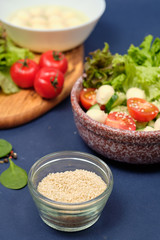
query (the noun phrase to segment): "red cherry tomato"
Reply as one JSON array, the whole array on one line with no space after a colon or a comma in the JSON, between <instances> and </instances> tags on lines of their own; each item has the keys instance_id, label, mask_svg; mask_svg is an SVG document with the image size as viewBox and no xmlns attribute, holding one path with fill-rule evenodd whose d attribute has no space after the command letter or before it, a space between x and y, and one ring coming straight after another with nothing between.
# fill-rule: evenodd
<instances>
[{"instance_id":1,"label":"red cherry tomato","mask_svg":"<svg viewBox=\"0 0 160 240\"><path fill-rule=\"evenodd\" d=\"M29 88L33 86L34 79L36 75L39 70L39 65L37 63L30 59L21 59L13 64L10 69L10 74L12 79L19 87L24 88Z\"/></svg>"},{"instance_id":2,"label":"red cherry tomato","mask_svg":"<svg viewBox=\"0 0 160 240\"><path fill-rule=\"evenodd\" d=\"M37 93L42 97L48 99L54 98L58 96L61 92L63 87L64 81L64 76L62 72L52 67L44 67L40 69L35 78L34 83L34 87Z\"/></svg>"},{"instance_id":3,"label":"red cherry tomato","mask_svg":"<svg viewBox=\"0 0 160 240\"><path fill-rule=\"evenodd\" d=\"M60 70L61 72L66 73L68 66L68 62L65 56L61 52L53 51L48 51L44 53L43 53L40 58L39 63L40 67L55 67L55 68Z\"/></svg>"},{"instance_id":4,"label":"red cherry tomato","mask_svg":"<svg viewBox=\"0 0 160 240\"><path fill-rule=\"evenodd\" d=\"M81 90L80 95L80 101L82 106L87 110L92 106L95 104L96 104L96 89L92 88L85 88Z\"/></svg>"},{"instance_id":5,"label":"red cherry tomato","mask_svg":"<svg viewBox=\"0 0 160 240\"><path fill-rule=\"evenodd\" d=\"M143 99L139 98L129 98L127 101L127 105L129 113L134 119L140 122L147 122L153 120L157 115L159 111L157 107L154 104L150 103Z\"/></svg>"},{"instance_id":6,"label":"red cherry tomato","mask_svg":"<svg viewBox=\"0 0 160 240\"><path fill-rule=\"evenodd\" d=\"M105 124L112 127L125 130L129 130L133 131L136 130L136 125L133 119L127 114L123 112L112 112L110 113L109 113L106 119Z\"/></svg>"}]
</instances>

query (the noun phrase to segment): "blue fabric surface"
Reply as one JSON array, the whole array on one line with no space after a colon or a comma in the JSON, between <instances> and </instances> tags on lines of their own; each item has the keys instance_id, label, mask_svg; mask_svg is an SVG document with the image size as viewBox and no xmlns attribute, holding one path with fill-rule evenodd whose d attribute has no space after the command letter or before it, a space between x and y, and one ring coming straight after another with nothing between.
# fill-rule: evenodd
<instances>
[{"instance_id":1,"label":"blue fabric surface","mask_svg":"<svg viewBox=\"0 0 160 240\"><path fill-rule=\"evenodd\" d=\"M121 163L101 158L108 164L112 171L114 178L114 186L113 191L105 208L98 222L86 230L75 233L65 233L57 231L49 227L41 220L27 187L17 191L8 189L0 185L0 240L68 240L79 240L83 239L88 240L160 240L160 165L146 166L135 166ZM68 98L52 110L41 117L25 125L16 128L5 130L0 130L0 138L6 139L13 144L14 149L18 154L17 164L22 167L28 172L33 163L41 157L52 152L66 150L74 150L91 153L98 156L83 141L78 134L74 121L70 101L70 96ZM155 37L160 37L160 0L106 0L107 7L105 12L92 34L85 43L85 55L98 48L103 48L104 42L108 42L112 53L117 53L124 54L131 43L138 45L147 34L151 34ZM6 169L7 164L0 164L0 173Z\"/></svg>"}]
</instances>

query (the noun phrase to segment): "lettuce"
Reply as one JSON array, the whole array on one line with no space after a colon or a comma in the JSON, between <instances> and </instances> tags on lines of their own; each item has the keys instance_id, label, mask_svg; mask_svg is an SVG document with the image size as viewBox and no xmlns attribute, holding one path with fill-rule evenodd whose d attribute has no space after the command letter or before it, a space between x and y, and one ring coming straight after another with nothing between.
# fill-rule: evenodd
<instances>
[{"instance_id":1,"label":"lettuce","mask_svg":"<svg viewBox=\"0 0 160 240\"><path fill-rule=\"evenodd\" d=\"M7 71L8 70L1 72L0 70L0 84L2 91L6 94L10 94L15 93L19 91L19 87L12 81L9 70Z\"/></svg>"},{"instance_id":2,"label":"lettuce","mask_svg":"<svg viewBox=\"0 0 160 240\"><path fill-rule=\"evenodd\" d=\"M89 87L97 88L101 86L102 85L106 84L109 79L111 74L112 74L112 61L113 57L110 52L109 50L109 46L106 42L105 45L105 46L102 51L99 49L95 51L90 53L91 57L87 57L86 60L84 67L84 68L87 78L84 77L84 81L83 83L84 87L88 88Z\"/></svg>"},{"instance_id":3,"label":"lettuce","mask_svg":"<svg viewBox=\"0 0 160 240\"><path fill-rule=\"evenodd\" d=\"M148 36L144 38L144 40L140 45L139 47L135 47L132 43L128 50L128 56L132 61L134 63L137 65L148 66L152 66L152 58L150 52L151 54L150 48L151 50L151 44L153 39L152 35L148 35Z\"/></svg>"},{"instance_id":4,"label":"lettuce","mask_svg":"<svg viewBox=\"0 0 160 240\"><path fill-rule=\"evenodd\" d=\"M148 101L160 100L160 39L156 37L153 42L153 35L149 35L144 38L141 44L137 47L131 44L127 52L127 54L123 55L117 54L113 55L110 53L108 44L105 43L105 47L102 51L98 50L92 54L92 59L88 57L85 66L87 66L86 71L86 76L83 82L85 87L98 87L104 84L109 84L113 86L116 91L120 91L126 93L127 90L132 87L136 87L140 88L144 90Z\"/></svg>"},{"instance_id":5,"label":"lettuce","mask_svg":"<svg viewBox=\"0 0 160 240\"><path fill-rule=\"evenodd\" d=\"M2 91L6 94L8 94L15 93L19 91L19 88L15 85L10 76L9 72L12 65L14 63L20 59L23 59L27 57L29 58L33 58L33 54L27 49L23 48L21 48L15 45L10 38L5 36L3 28L0 28L0 87Z\"/></svg>"},{"instance_id":6,"label":"lettuce","mask_svg":"<svg viewBox=\"0 0 160 240\"><path fill-rule=\"evenodd\" d=\"M131 64L127 66L126 71L126 77L124 81L123 82L123 91L126 92L129 88L133 87L137 87L140 88L144 90L148 101L151 101L156 100L160 98L160 68L156 67L152 67L136 66L132 64Z\"/></svg>"},{"instance_id":7,"label":"lettuce","mask_svg":"<svg viewBox=\"0 0 160 240\"><path fill-rule=\"evenodd\" d=\"M153 35L149 35L145 37L143 42L141 43L139 47L135 47L132 43L128 50L128 57L130 57L133 63L135 63L136 65L147 66L145 67L152 66L157 66L157 68L160 64L160 40L159 38L155 38L154 42L153 39ZM153 44L152 42L153 41Z\"/></svg>"}]
</instances>

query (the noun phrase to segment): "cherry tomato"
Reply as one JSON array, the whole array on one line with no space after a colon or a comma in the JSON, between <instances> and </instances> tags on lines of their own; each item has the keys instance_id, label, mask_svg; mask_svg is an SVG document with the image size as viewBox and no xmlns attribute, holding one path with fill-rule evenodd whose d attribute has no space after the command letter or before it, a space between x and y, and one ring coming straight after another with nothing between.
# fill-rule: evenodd
<instances>
[{"instance_id":1,"label":"cherry tomato","mask_svg":"<svg viewBox=\"0 0 160 240\"><path fill-rule=\"evenodd\" d=\"M123 112L112 112L110 113L109 113L106 119L105 124L112 127L125 130L129 130L133 131L136 130L136 125L133 119L127 114Z\"/></svg>"},{"instance_id":2,"label":"cherry tomato","mask_svg":"<svg viewBox=\"0 0 160 240\"><path fill-rule=\"evenodd\" d=\"M13 64L10 69L10 74L12 79L19 87L24 88L29 88L33 86L34 79L36 75L39 70L39 65L34 61L30 59L21 59Z\"/></svg>"},{"instance_id":3,"label":"cherry tomato","mask_svg":"<svg viewBox=\"0 0 160 240\"><path fill-rule=\"evenodd\" d=\"M96 104L96 89L92 88L85 88L81 90L80 95L80 101L83 107L87 110L92 106L95 104Z\"/></svg>"},{"instance_id":4,"label":"cherry tomato","mask_svg":"<svg viewBox=\"0 0 160 240\"><path fill-rule=\"evenodd\" d=\"M54 98L58 96L61 92L63 87L64 81L64 76L62 72L52 67L44 67L40 69L35 78L34 83L34 87L37 93L42 97L48 99Z\"/></svg>"},{"instance_id":5,"label":"cherry tomato","mask_svg":"<svg viewBox=\"0 0 160 240\"><path fill-rule=\"evenodd\" d=\"M154 104L150 103L143 99L139 98L129 98L127 101L127 105L129 113L134 119L140 122L147 122L153 120L157 115L159 111L157 107Z\"/></svg>"},{"instance_id":6,"label":"cherry tomato","mask_svg":"<svg viewBox=\"0 0 160 240\"><path fill-rule=\"evenodd\" d=\"M40 58L39 63L40 67L55 67L55 68L60 70L61 72L66 73L68 66L68 62L65 56L61 52L53 51L48 51L44 53L43 53Z\"/></svg>"}]
</instances>

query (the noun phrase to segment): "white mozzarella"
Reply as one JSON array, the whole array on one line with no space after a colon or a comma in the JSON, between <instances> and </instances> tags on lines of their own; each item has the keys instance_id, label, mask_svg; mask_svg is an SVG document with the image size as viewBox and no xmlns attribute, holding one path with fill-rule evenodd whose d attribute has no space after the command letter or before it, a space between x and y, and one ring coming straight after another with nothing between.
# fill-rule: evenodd
<instances>
[{"instance_id":1,"label":"white mozzarella","mask_svg":"<svg viewBox=\"0 0 160 240\"><path fill-rule=\"evenodd\" d=\"M156 129L152 128L154 127L148 126L144 128L144 131L154 131Z\"/></svg>"},{"instance_id":2,"label":"white mozzarella","mask_svg":"<svg viewBox=\"0 0 160 240\"><path fill-rule=\"evenodd\" d=\"M131 88L130 87L127 91L126 96L127 99L135 97L145 99L146 98L145 93L143 90L135 87Z\"/></svg>"},{"instance_id":3,"label":"white mozzarella","mask_svg":"<svg viewBox=\"0 0 160 240\"><path fill-rule=\"evenodd\" d=\"M106 119L107 115L105 112L99 109L89 109L86 113L89 117L96 121L101 122L99 123L104 123Z\"/></svg>"},{"instance_id":4,"label":"white mozzarella","mask_svg":"<svg viewBox=\"0 0 160 240\"><path fill-rule=\"evenodd\" d=\"M156 130L160 130L160 118L159 118L155 121L154 126L154 127Z\"/></svg>"},{"instance_id":5,"label":"white mozzarella","mask_svg":"<svg viewBox=\"0 0 160 240\"><path fill-rule=\"evenodd\" d=\"M114 93L115 92L112 86L108 85L102 85L97 91L96 95L96 99L98 103L103 105L107 103Z\"/></svg>"},{"instance_id":6,"label":"white mozzarella","mask_svg":"<svg viewBox=\"0 0 160 240\"><path fill-rule=\"evenodd\" d=\"M41 28L45 29L52 28L60 29L68 27L76 26L82 24L88 20L88 17L82 12L80 12L75 9L69 8L62 6L56 6L52 5L54 6L50 6L27 8L23 10L16 11L9 19L9 21L13 22L14 20L14 24L21 26L35 28Z\"/></svg>"}]
</instances>

